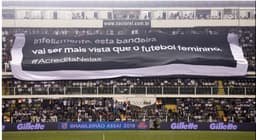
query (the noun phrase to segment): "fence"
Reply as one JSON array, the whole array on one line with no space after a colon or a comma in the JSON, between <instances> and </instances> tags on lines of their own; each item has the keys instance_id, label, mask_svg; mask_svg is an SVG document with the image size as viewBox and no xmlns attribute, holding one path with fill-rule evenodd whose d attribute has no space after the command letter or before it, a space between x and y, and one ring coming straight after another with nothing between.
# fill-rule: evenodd
<instances>
[{"instance_id":1,"label":"fence","mask_svg":"<svg viewBox=\"0 0 256 140\"><path fill-rule=\"evenodd\" d=\"M79 87L46 87L32 88L34 87L28 88L19 88L15 87L11 88L5 88L3 91L3 95L110 95L108 94L115 95L115 94L122 95L219 95L217 94L224 95L255 95L255 87L226 87L222 88L214 87L193 87L171 86L106 86L100 87L102 86L97 86L87 87L81 86Z\"/></svg>"}]
</instances>

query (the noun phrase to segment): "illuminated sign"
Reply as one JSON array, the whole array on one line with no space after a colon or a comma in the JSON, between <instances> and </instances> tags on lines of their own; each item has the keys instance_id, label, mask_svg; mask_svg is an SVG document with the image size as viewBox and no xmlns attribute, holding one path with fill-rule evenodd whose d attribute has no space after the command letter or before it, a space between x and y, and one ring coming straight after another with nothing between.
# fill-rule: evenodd
<instances>
[{"instance_id":1,"label":"illuminated sign","mask_svg":"<svg viewBox=\"0 0 256 140\"><path fill-rule=\"evenodd\" d=\"M229 124L225 124L222 122L220 123L211 123L209 127L211 130L237 130L238 128L238 126L234 124L228 123Z\"/></svg>"},{"instance_id":2,"label":"illuminated sign","mask_svg":"<svg viewBox=\"0 0 256 140\"><path fill-rule=\"evenodd\" d=\"M171 123L170 127L171 129L184 130L197 130L198 128L198 124L192 123L178 122L180 123Z\"/></svg>"},{"instance_id":3,"label":"illuminated sign","mask_svg":"<svg viewBox=\"0 0 256 140\"><path fill-rule=\"evenodd\" d=\"M17 125L17 130L44 130L45 129L45 125L40 123L33 124L29 123L22 123Z\"/></svg>"}]
</instances>

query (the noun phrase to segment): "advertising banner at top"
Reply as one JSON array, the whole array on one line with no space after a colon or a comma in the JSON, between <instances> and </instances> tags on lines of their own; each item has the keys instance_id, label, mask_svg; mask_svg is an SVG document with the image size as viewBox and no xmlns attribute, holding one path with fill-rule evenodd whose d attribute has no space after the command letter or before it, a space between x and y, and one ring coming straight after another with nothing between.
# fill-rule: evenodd
<instances>
[{"instance_id":1,"label":"advertising banner at top","mask_svg":"<svg viewBox=\"0 0 256 140\"><path fill-rule=\"evenodd\" d=\"M244 59L242 49L236 43L232 43L232 34L230 39L223 35L170 35L162 33L148 33L150 34L128 35L98 35L76 36L35 35L31 36L22 34L16 34L16 38L12 50L12 60L11 64L13 73L16 78L24 80L40 80L83 79L88 79L111 78L123 76L132 76L136 77L151 76L180 75L222 76L241 76L246 74L247 70L247 61Z\"/></svg>"}]
</instances>

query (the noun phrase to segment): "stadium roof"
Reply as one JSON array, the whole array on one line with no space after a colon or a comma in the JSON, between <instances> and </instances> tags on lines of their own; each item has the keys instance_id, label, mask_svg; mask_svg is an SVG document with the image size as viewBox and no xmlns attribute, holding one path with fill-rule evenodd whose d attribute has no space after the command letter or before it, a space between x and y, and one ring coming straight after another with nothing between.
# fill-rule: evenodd
<instances>
[{"instance_id":1,"label":"stadium roof","mask_svg":"<svg viewBox=\"0 0 256 140\"><path fill-rule=\"evenodd\" d=\"M160 1L110 1L98 0L96 1L3 1L2 3L3 7L104 7L108 8L113 7L136 8L149 7L255 7L255 1L203 1L168 1L164 0Z\"/></svg>"}]
</instances>

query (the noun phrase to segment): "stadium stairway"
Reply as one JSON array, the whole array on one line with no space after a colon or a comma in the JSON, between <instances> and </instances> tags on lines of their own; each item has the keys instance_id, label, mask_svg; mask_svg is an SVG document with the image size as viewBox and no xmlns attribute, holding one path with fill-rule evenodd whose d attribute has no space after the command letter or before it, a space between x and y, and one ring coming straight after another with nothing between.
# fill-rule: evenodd
<instances>
[{"instance_id":1,"label":"stadium stairway","mask_svg":"<svg viewBox=\"0 0 256 140\"><path fill-rule=\"evenodd\" d=\"M177 112L177 105L175 104L168 104L166 105L165 106L166 111L167 110L171 110L173 112Z\"/></svg>"},{"instance_id":2,"label":"stadium stairway","mask_svg":"<svg viewBox=\"0 0 256 140\"><path fill-rule=\"evenodd\" d=\"M2 83L2 95L9 95L10 91L9 92L10 87L9 89L8 84L4 83Z\"/></svg>"},{"instance_id":3,"label":"stadium stairway","mask_svg":"<svg viewBox=\"0 0 256 140\"><path fill-rule=\"evenodd\" d=\"M225 116L224 112L221 106L222 105L217 105L217 109L218 115L221 120L223 120L223 119Z\"/></svg>"},{"instance_id":4,"label":"stadium stairway","mask_svg":"<svg viewBox=\"0 0 256 140\"><path fill-rule=\"evenodd\" d=\"M217 94L220 95L224 95L225 94L223 82L224 81L220 80L218 82L218 89Z\"/></svg>"}]
</instances>

